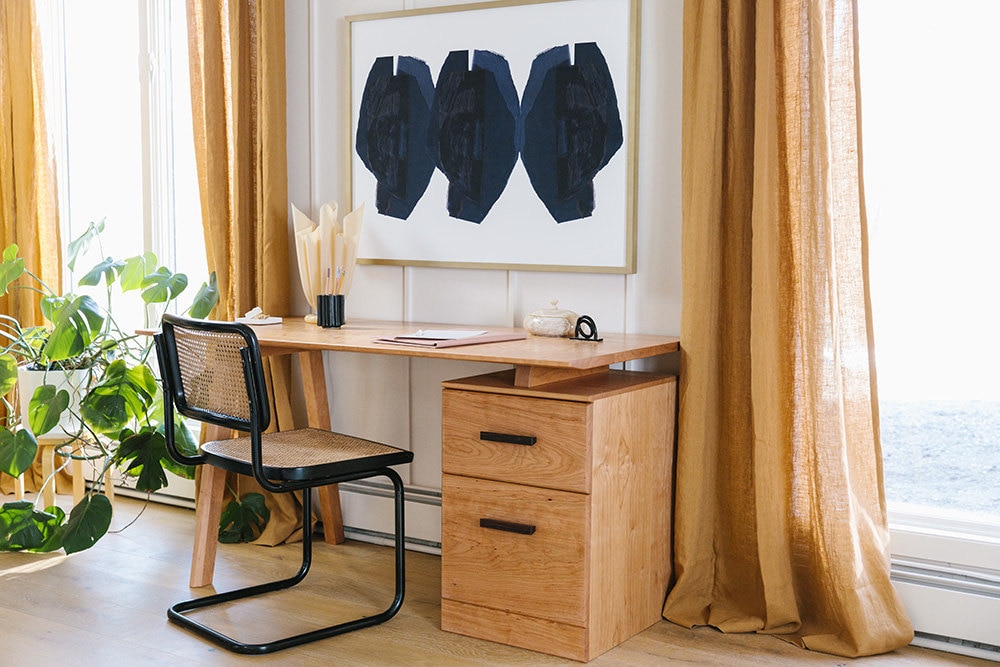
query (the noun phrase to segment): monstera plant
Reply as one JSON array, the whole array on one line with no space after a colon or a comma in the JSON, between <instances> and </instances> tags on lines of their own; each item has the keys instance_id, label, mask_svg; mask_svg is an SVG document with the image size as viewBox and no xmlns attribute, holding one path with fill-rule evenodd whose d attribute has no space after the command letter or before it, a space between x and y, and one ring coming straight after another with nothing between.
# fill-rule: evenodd
<instances>
[{"instance_id":1,"label":"monstera plant","mask_svg":"<svg viewBox=\"0 0 1000 667\"><path fill-rule=\"evenodd\" d=\"M112 311L124 293L134 292L140 295L148 320L151 305L161 312L174 306L189 284L186 276L159 265L156 256L149 252L122 260L104 257L100 243L105 221L95 222L67 247L68 266L72 272L79 261L96 252L101 259L77 281L80 293L58 293L27 268L15 244L4 247L0 271L0 295L17 290L30 290L38 295L45 325L27 327L6 313L0 315L0 471L17 478L35 461L39 436L56 437L66 442L58 448L59 454L95 460L101 468L100 480L112 465L122 470L139 491L153 492L167 485L166 470L190 479L192 471L173 462L166 451L162 430L163 398L153 371L152 338L121 328ZM109 530L112 510L110 501L93 487L72 509L68 517L59 506L39 508L36 501L12 501L0 506L0 550L63 551L70 553L88 548ZM205 318L219 300L214 273L208 283L202 285L185 313L192 317ZM194 453L197 446L190 434L182 427L182 446ZM31 373L40 377L29 385ZM21 401L13 400L20 388Z\"/></svg>"}]
</instances>

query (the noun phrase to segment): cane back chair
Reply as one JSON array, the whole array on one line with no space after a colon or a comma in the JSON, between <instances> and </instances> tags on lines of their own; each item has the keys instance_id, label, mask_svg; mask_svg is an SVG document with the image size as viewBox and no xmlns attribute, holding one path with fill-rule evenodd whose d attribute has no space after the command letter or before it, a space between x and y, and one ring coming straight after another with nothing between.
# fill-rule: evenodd
<instances>
[{"instance_id":1,"label":"cane back chair","mask_svg":"<svg viewBox=\"0 0 1000 667\"><path fill-rule=\"evenodd\" d=\"M400 476L389 467L412 462L413 452L330 431L308 428L265 434L271 418L258 341L251 327L239 323L193 320L167 314L162 317L161 332L155 336L166 406L164 418L166 446L171 457L185 465L205 464L254 477L261 487L275 493L302 490L303 532L301 569L292 577L176 603L168 609L168 619L236 653L264 654L381 623L396 615L403 602L405 584L403 490ZM288 588L302 581L310 569L312 554L311 488L377 476L388 477L394 488L395 528L395 598L383 612L265 643L241 642L188 616L190 611ZM247 434L240 437L204 443L196 456L184 455L176 444L172 404L182 416Z\"/></svg>"}]
</instances>

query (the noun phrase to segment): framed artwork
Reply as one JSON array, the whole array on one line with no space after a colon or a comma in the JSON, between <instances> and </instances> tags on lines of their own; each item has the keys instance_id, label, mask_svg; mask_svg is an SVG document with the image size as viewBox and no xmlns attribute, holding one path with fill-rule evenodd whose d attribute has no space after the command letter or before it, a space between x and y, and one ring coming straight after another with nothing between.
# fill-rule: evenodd
<instances>
[{"instance_id":1,"label":"framed artwork","mask_svg":"<svg viewBox=\"0 0 1000 667\"><path fill-rule=\"evenodd\" d=\"M350 117L349 166L351 209L364 203L366 212L358 250L359 263L615 273L635 273L639 23L640 0L507 0L348 17L350 45L349 82Z\"/></svg>"}]
</instances>

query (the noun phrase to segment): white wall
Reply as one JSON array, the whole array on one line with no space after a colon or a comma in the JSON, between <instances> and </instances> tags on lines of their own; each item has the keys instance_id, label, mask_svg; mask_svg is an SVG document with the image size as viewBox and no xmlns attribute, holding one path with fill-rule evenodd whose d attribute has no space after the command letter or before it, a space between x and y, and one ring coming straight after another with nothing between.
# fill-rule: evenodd
<instances>
[{"instance_id":1,"label":"white wall","mask_svg":"<svg viewBox=\"0 0 1000 667\"><path fill-rule=\"evenodd\" d=\"M560 306L594 317L601 331L679 334L681 293L680 252L680 165L682 0L647 0L642 5L641 48L637 274L621 275L359 265L347 302L347 317L415 320L484 325L519 325L524 315L558 297ZM325 201L336 200L346 206L349 124L346 97L348 52L346 16L458 3L435 0L313 0L286 2L289 198L302 210L314 216ZM403 479L416 490L427 490L427 504L407 512L408 534L433 543L440 538L433 496L440 488L440 380L491 371L489 365L340 354L326 358L334 426L350 433L412 448L416 459ZM362 500L345 495L345 523L349 526L362 523ZM635 368L674 371L677 359L666 357L638 363ZM307 313L305 298L295 288L295 312ZM371 529L387 530L384 514Z\"/></svg>"}]
</instances>

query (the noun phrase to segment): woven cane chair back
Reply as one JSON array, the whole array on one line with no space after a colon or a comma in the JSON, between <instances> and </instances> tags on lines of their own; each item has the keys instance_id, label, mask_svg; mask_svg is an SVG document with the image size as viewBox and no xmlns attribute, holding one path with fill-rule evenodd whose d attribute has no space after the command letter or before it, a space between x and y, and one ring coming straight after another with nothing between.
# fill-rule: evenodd
<instances>
[{"instance_id":1,"label":"woven cane chair back","mask_svg":"<svg viewBox=\"0 0 1000 667\"><path fill-rule=\"evenodd\" d=\"M204 330L182 320L173 320L165 314L163 330L175 343L177 356L173 390L178 411L191 418L249 431L251 427L251 404L244 368L244 350L249 351L250 372L257 378L258 419L261 430L265 429L269 420L269 411L260 363L259 351L254 334L242 325L232 324L229 331Z\"/></svg>"}]
</instances>

